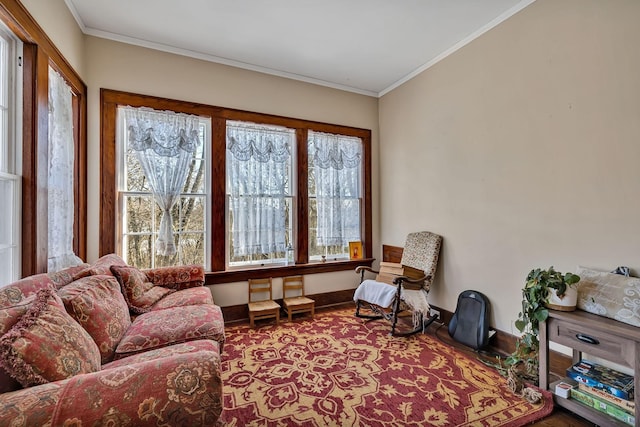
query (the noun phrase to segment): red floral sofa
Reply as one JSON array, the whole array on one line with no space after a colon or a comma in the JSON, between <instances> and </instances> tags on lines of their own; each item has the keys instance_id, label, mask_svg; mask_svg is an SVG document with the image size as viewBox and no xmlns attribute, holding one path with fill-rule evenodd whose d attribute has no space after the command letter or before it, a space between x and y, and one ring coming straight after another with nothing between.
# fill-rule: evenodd
<instances>
[{"instance_id":1,"label":"red floral sofa","mask_svg":"<svg viewBox=\"0 0 640 427\"><path fill-rule=\"evenodd\" d=\"M55 273L34 275L0 288L0 426L87 426L92 425L137 426L151 425L178 426L215 425L222 410L222 387L220 371L220 354L224 340L224 323L220 308L214 304L210 291L204 285L204 272L201 266L172 267L143 270L128 266L117 256L112 254L101 258L93 264L74 267Z\"/></svg>"}]
</instances>

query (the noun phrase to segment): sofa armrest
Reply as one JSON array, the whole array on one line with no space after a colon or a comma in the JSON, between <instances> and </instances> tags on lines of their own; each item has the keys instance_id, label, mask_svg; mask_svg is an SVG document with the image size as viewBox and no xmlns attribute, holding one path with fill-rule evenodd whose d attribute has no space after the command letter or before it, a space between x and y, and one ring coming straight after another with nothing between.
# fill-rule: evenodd
<instances>
[{"instance_id":1,"label":"sofa armrest","mask_svg":"<svg viewBox=\"0 0 640 427\"><path fill-rule=\"evenodd\" d=\"M180 290L204 285L205 276L204 273L204 267L201 265L188 265L184 266L180 266L162 267L143 270L150 282L157 286L161 286L172 289Z\"/></svg>"},{"instance_id":2,"label":"sofa armrest","mask_svg":"<svg viewBox=\"0 0 640 427\"><path fill-rule=\"evenodd\" d=\"M222 411L222 387L219 356L214 351L200 351L194 353L177 355L80 375L64 380L7 393L0 394L0 425L12 425L12 421L19 419L22 425L127 425L146 426L169 425L214 426Z\"/></svg>"}]
</instances>

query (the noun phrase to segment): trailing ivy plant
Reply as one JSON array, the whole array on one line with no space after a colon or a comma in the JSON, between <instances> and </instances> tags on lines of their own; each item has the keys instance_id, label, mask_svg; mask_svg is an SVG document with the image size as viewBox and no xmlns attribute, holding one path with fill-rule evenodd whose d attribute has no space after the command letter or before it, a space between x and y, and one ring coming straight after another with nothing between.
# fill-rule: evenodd
<instances>
[{"instance_id":1,"label":"trailing ivy plant","mask_svg":"<svg viewBox=\"0 0 640 427\"><path fill-rule=\"evenodd\" d=\"M548 300L550 289L555 289L558 297L564 296L567 287L579 282L580 277L572 273L559 273L552 266L547 270L538 269L531 270L526 279L526 284L522 291L522 310L514 325L523 334L516 342L516 350L504 361L508 365L514 365L523 364L520 370L522 376L536 383L538 379L539 329L539 324L548 318L549 312L545 304Z\"/></svg>"}]
</instances>

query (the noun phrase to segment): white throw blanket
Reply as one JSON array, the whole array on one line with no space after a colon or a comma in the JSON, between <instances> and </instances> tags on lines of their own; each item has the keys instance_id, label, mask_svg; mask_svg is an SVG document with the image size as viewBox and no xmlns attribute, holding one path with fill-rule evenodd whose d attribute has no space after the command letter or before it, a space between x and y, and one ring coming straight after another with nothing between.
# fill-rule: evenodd
<instances>
[{"instance_id":1,"label":"white throw blanket","mask_svg":"<svg viewBox=\"0 0 640 427\"><path fill-rule=\"evenodd\" d=\"M397 291L397 287L395 286L369 279L364 281L359 285L354 294L354 301L365 301L383 308L387 308L391 306ZM427 293L423 290L412 290L402 289L401 295L401 299L411 308L413 316L413 324L414 328L420 327L420 323L423 318L429 318L430 306L427 300Z\"/></svg>"}]
</instances>

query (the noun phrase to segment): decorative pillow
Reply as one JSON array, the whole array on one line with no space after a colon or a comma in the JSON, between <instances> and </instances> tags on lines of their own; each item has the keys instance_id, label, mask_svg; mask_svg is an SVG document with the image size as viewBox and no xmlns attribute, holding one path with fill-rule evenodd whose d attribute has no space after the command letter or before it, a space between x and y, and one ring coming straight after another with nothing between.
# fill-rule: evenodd
<instances>
[{"instance_id":1,"label":"decorative pillow","mask_svg":"<svg viewBox=\"0 0 640 427\"><path fill-rule=\"evenodd\" d=\"M101 356L102 365L112 360L118 344L131 324L128 306L121 292L119 283L113 276L97 275L80 279L62 288L58 293L63 302L67 312L88 332L98 346Z\"/></svg>"},{"instance_id":2,"label":"decorative pillow","mask_svg":"<svg viewBox=\"0 0 640 427\"><path fill-rule=\"evenodd\" d=\"M578 267L576 273L581 279L578 284L578 294L577 307L582 310L636 326L640 326L640 306L638 302L640 295L640 278L631 277L589 269L584 267Z\"/></svg>"},{"instance_id":3,"label":"decorative pillow","mask_svg":"<svg viewBox=\"0 0 640 427\"><path fill-rule=\"evenodd\" d=\"M88 333L66 313L62 302L53 289L43 289L37 293L35 302L16 324L4 335L0 338L0 363L8 373L26 387L64 379L83 373L95 372L100 369L100 353L95 343Z\"/></svg>"},{"instance_id":4,"label":"decorative pillow","mask_svg":"<svg viewBox=\"0 0 640 427\"><path fill-rule=\"evenodd\" d=\"M82 264L66 268L57 272L47 273L57 290L67 285L80 278L85 277L91 274L89 268L89 264Z\"/></svg>"},{"instance_id":5,"label":"decorative pillow","mask_svg":"<svg viewBox=\"0 0 640 427\"><path fill-rule=\"evenodd\" d=\"M110 267L114 265L119 266L127 266L126 262L119 256L115 254L109 254L100 258L91 265L89 269L91 275L113 275L110 269Z\"/></svg>"},{"instance_id":6,"label":"decorative pillow","mask_svg":"<svg viewBox=\"0 0 640 427\"><path fill-rule=\"evenodd\" d=\"M166 295L175 291L159 286L154 286L143 272L136 268L131 266L117 266L115 265L110 267L113 274L119 282L126 301L132 312L140 314L150 311L150 307Z\"/></svg>"}]
</instances>

